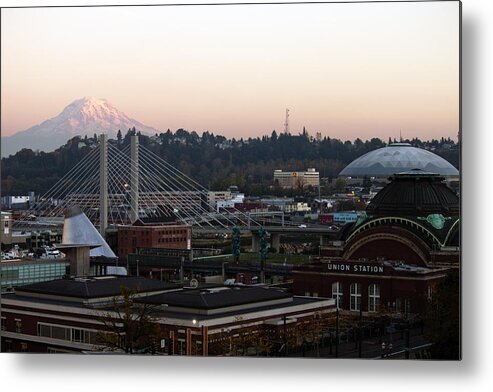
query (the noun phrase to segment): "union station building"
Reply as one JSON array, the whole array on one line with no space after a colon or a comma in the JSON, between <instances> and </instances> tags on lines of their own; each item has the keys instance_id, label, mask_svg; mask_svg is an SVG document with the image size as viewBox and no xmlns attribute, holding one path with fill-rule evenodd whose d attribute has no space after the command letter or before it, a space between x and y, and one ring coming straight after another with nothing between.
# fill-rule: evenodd
<instances>
[{"instance_id":1,"label":"union station building","mask_svg":"<svg viewBox=\"0 0 493 392\"><path fill-rule=\"evenodd\" d=\"M317 296L334 298L339 308L356 312L375 312L383 309L405 315L421 313L429 299L433 296L434 288L449 270L460 268L460 202L458 197L444 182L443 176L417 169L393 175L389 178L390 182L375 196L368 206L366 212L357 222L348 224L343 229L338 240L321 247L319 263L295 267L293 274L293 291L295 295Z\"/></svg>"}]
</instances>

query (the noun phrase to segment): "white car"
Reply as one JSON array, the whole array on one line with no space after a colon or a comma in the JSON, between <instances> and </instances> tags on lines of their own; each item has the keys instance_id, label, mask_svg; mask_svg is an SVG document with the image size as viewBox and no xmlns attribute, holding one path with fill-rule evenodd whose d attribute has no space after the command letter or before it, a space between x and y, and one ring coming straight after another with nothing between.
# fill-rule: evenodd
<instances>
[{"instance_id":1,"label":"white car","mask_svg":"<svg viewBox=\"0 0 493 392\"><path fill-rule=\"evenodd\" d=\"M308 227L304 224L302 224L298 226L300 227L298 228L304 228Z\"/></svg>"}]
</instances>

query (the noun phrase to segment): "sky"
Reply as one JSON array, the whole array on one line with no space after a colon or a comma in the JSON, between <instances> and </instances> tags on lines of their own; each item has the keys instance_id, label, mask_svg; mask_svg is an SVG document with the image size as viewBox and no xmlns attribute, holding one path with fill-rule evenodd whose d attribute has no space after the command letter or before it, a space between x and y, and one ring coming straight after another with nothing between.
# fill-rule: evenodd
<instances>
[{"instance_id":1,"label":"sky","mask_svg":"<svg viewBox=\"0 0 493 392\"><path fill-rule=\"evenodd\" d=\"M1 132L6 136L29 128L57 115L71 102L86 96L103 97L130 117L159 130L182 128L200 133L206 130L229 137L246 138L283 131L286 109L290 109L289 128L296 135L304 126L312 136L316 133L346 140L395 137L427 139L445 137L457 138L459 125L459 2L420 2L416 3L377 3L201 6L1 9Z\"/></svg>"}]
</instances>

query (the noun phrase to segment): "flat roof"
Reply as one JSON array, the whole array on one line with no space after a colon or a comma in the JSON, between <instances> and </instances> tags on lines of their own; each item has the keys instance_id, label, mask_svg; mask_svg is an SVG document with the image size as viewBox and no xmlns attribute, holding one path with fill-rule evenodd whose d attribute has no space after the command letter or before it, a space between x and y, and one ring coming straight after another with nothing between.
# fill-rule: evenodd
<instances>
[{"instance_id":1,"label":"flat roof","mask_svg":"<svg viewBox=\"0 0 493 392\"><path fill-rule=\"evenodd\" d=\"M292 310L288 308L319 303L327 301L331 301L334 306L334 300L329 298L317 297L292 296L292 301L277 303L264 303L260 302L257 307L230 309L224 312L210 314L185 311L181 311L177 309L170 310L166 307L162 307L157 310L156 316L169 320L174 319L188 321L194 319L198 322L220 318L235 316L246 316L253 313L268 311L273 310L285 309L284 313L288 313ZM76 313L78 311L74 309L93 309L87 305L81 302L69 302L54 298L32 297L24 297L16 294L16 292L9 292L1 294L4 299L10 299L23 302L26 302L26 306L34 301L39 304L67 306L73 308ZM137 299L141 302L148 296ZM293 312L301 309L292 309Z\"/></svg>"},{"instance_id":2,"label":"flat roof","mask_svg":"<svg viewBox=\"0 0 493 392\"><path fill-rule=\"evenodd\" d=\"M216 309L221 308L282 299L288 299L293 296L278 289L274 289L262 287L240 287L236 286L230 287L227 286L208 289L187 290L153 295L138 299L137 302L143 302L151 304L165 304L169 306L200 309Z\"/></svg>"},{"instance_id":3,"label":"flat roof","mask_svg":"<svg viewBox=\"0 0 493 392\"><path fill-rule=\"evenodd\" d=\"M25 293L48 295L63 297L87 299L92 299L100 297L117 296L121 294L121 287L126 287L139 293L158 291L183 287L177 284L164 283L158 280L154 280L141 277L127 276L107 275L103 276L77 278L61 279L37 283L16 288L16 293L20 294Z\"/></svg>"},{"instance_id":4,"label":"flat roof","mask_svg":"<svg viewBox=\"0 0 493 392\"><path fill-rule=\"evenodd\" d=\"M208 313L192 313L184 311L182 312L175 310L167 310L164 307L159 314L160 317L190 320L191 316L199 322L206 320L212 320L212 319L242 315L243 316L253 313L279 309L285 309L285 313L290 312L289 308L305 305L318 303L326 301L333 301L332 305L335 307L335 300L329 298L319 297L303 297L293 296L291 301L287 302L259 304L255 307L245 308L231 309L224 312L206 314Z\"/></svg>"}]
</instances>

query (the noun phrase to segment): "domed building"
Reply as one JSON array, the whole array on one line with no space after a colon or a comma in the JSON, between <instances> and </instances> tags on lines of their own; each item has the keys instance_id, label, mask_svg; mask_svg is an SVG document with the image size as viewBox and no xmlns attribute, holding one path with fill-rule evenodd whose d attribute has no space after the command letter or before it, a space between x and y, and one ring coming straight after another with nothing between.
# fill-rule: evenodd
<instances>
[{"instance_id":1,"label":"domed building","mask_svg":"<svg viewBox=\"0 0 493 392\"><path fill-rule=\"evenodd\" d=\"M458 265L459 257L460 201L458 197L444 182L444 176L415 169L391 176L389 183L373 198L367 208L366 213L348 232L342 254L343 259L384 259L401 260L409 264L427 266L448 265Z\"/></svg>"},{"instance_id":2,"label":"domed building","mask_svg":"<svg viewBox=\"0 0 493 392\"><path fill-rule=\"evenodd\" d=\"M302 265L293 268L293 292L297 295L330 297L335 299L338 307L355 313L364 312L368 315L383 310L405 318L423 313L429 300L433 297L437 284L444 279L448 272L460 266L460 199L444 182L444 176L418 169L397 173L389 178L390 182L372 199L364 214L354 223L347 224L340 232L340 238L320 247L320 260L316 263Z\"/></svg>"},{"instance_id":3,"label":"domed building","mask_svg":"<svg viewBox=\"0 0 493 392\"><path fill-rule=\"evenodd\" d=\"M448 178L459 176L459 171L451 164L441 157L429 151L415 147L408 143L393 143L388 146L377 149L366 154L358 158L345 167L339 174L339 176L351 178L375 177L376 178L387 178L397 173L415 169L420 169L429 172L436 173Z\"/></svg>"}]
</instances>

